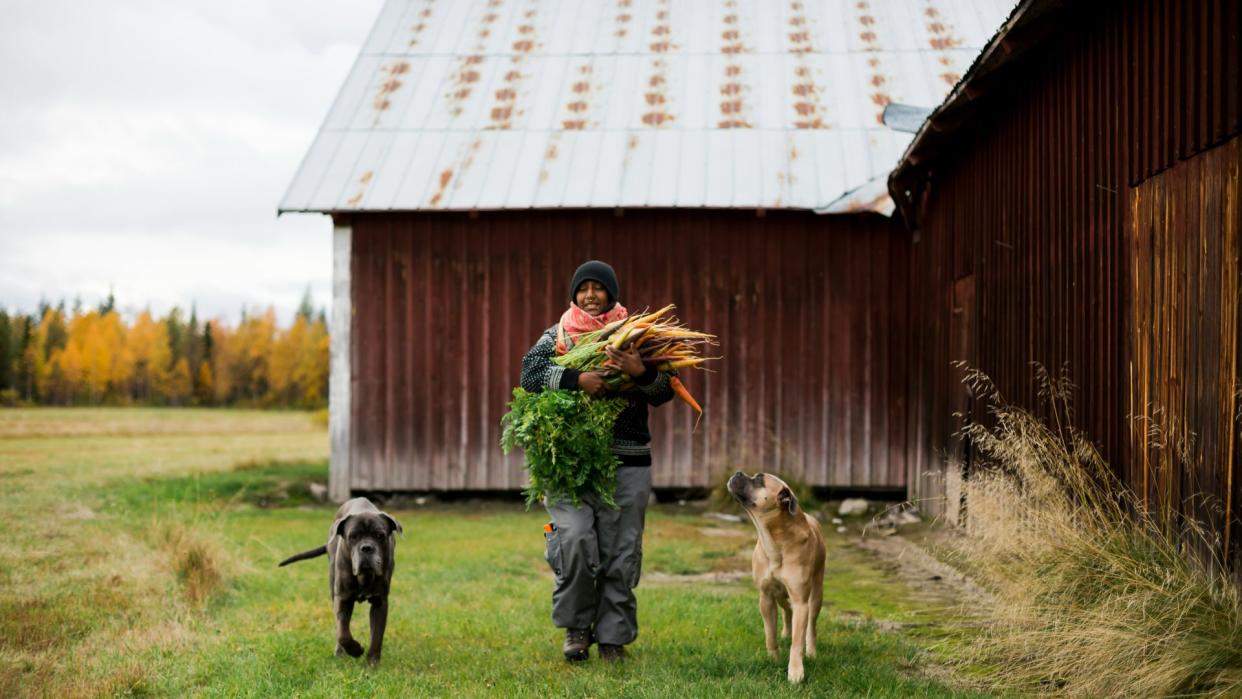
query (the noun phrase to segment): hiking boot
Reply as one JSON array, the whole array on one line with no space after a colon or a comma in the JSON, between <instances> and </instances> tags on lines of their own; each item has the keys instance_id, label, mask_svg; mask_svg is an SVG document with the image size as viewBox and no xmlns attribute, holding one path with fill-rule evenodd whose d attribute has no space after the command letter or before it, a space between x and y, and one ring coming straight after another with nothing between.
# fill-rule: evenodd
<instances>
[{"instance_id":1,"label":"hiking boot","mask_svg":"<svg viewBox=\"0 0 1242 699\"><path fill-rule=\"evenodd\" d=\"M572 662L582 661L588 659L588 650L592 640L590 629L566 629L565 640L563 646L563 653L566 660Z\"/></svg>"},{"instance_id":2,"label":"hiking boot","mask_svg":"<svg viewBox=\"0 0 1242 699\"><path fill-rule=\"evenodd\" d=\"M599 657L606 662L616 662L625 660L626 656L625 647L621 645L605 644L601 643L599 647Z\"/></svg>"}]
</instances>

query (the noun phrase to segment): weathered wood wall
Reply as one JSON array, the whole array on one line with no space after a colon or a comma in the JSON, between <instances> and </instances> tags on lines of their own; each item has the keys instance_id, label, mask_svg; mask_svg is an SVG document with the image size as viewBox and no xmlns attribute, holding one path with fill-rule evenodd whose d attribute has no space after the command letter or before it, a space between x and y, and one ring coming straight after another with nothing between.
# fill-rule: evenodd
<instances>
[{"instance_id":1,"label":"weathered wood wall","mask_svg":"<svg viewBox=\"0 0 1242 699\"><path fill-rule=\"evenodd\" d=\"M946 487L956 476L947 456L970 457L952 437L958 422L953 412L974 408L951 361L964 360L988 374L1011 403L1033 407L1038 403L1031 361L1056 370L1065 364L1079 388L1074 423L1097 441L1103 453L1135 489L1183 514L1195 513L1188 499L1197 490L1224 509L1210 523L1236 550L1239 476L1236 450L1229 452L1237 428L1230 386L1236 342L1237 208L1237 142L1222 146L1239 132L1241 8L1230 0L1186 1L1070 3L1048 38L977 92L977 111L933 164L922 215L920 237L912 252L912 397L909 453L911 494L932 512L944 512ZM1134 425L1155 398L1200 435L1193 466L1158 474Z\"/></svg>"},{"instance_id":2,"label":"weathered wood wall","mask_svg":"<svg viewBox=\"0 0 1242 699\"><path fill-rule=\"evenodd\" d=\"M525 484L518 453L505 458L498 448L499 424L525 352L568 305L568 281L577 264L592 257L608 261L619 271L623 300L631 309L677 303L680 317L690 326L720 335L722 359L712 373L690 372L685 381L707 412L696 433L692 410L677 402L652 411L655 485L664 487L707 486L726 468L744 466L786 471L814 485L901 490L905 485L908 235L879 216L816 216L811 213L702 211L573 211L352 216L352 411L349 484L356 491L515 489Z\"/></svg>"}]
</instances>

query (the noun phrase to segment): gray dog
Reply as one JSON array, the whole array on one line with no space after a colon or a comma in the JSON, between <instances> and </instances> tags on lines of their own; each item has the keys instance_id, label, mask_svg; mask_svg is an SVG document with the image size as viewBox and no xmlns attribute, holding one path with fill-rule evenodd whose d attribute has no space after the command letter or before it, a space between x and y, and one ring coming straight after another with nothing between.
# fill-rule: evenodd
<instances>
[{"instance_id":1,"label":"gray dog","mask_svg":"<svg viewBox=\"0 0 1242 699\"><path fill-rule=\"evenodd\" d=\"M354 498L344 503L338 510L330 527L327 544L295 555L281 562L281 566L327 554L329 558L329 581L337 627L336 654L358 657L363 654L362 646L351 636L350 623L355 602L366 601L371 603L370 614L371 644L367 654L368 663L373 666L380 662L388 609L387 599L395 561L395 534L403 531L401 525L392 517L378 509L367 498Z\"/></svg>"}]
</instances>

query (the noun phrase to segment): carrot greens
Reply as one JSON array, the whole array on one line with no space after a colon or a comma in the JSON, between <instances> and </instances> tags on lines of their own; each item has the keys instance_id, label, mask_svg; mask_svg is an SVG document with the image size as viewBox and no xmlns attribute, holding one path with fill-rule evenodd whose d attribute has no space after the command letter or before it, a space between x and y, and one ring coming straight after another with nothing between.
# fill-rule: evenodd
<instances>
[{"instance_id":1,"label":"carrot greens","mask_svg":"<svg viewBox=\"0 0 1242 699\"><path fill-rule=\"evenodd\" d=\"M594 399L577 390L546 390L534 393L515 387L509 413L502 418L502 448L507 455L514 447L523 448L530 483L524 490L528 509L542 497L550 499L568 498L577 506L584 492L592 492L606 505L615 508L616 471L619 461L611 451L613 424L627 402L619 398Z\"/></svg>"}]
</instances>

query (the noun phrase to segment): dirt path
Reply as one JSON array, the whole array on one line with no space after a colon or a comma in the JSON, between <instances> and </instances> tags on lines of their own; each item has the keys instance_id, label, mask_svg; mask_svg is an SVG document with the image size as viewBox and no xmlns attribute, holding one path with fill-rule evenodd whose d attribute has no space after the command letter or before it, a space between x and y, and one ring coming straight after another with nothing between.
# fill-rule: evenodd
<instances>
[{"instance_id":1,"label":"dirt path","mask_svg":"<svg viewBox=\"0 0 1242 699\"><path fill-rule=\"evenodd\" d=\"M883 562L883 566L905 583L919 599L938 605L961 606L964 612L992 603L991 595L956 568L932 555L922 546L901 534L881 535L869 534L854 540L855 546L876 556ZM940 538L954 538L951 532L937 533Z\"/></svg>"}]
</instances>

